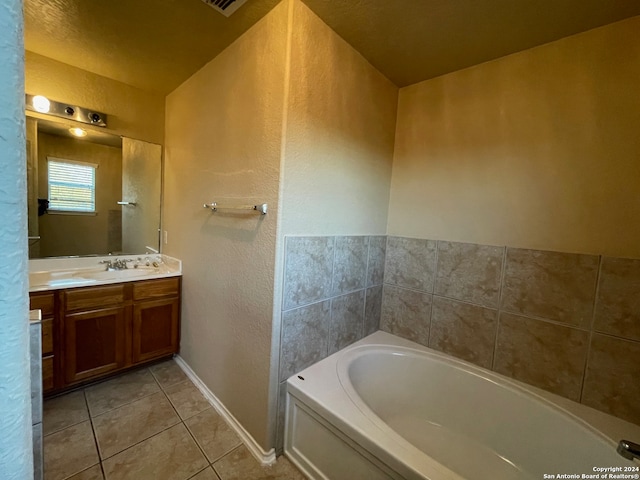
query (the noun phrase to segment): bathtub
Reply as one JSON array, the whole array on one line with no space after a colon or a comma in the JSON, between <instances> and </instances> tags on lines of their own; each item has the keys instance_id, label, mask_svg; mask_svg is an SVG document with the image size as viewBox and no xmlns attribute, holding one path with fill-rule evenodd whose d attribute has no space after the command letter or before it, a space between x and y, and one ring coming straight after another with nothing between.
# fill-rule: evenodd
<instances>
[{"instance_id":1,"label":"bathtub","mask_svg":"<svg viewBox=\"0 0 640 480\"><path fill-rule=\"evenodd\" d=\"M640 427L555 395L521 383L384 332L376 333L294 375L287 382L285 441L285 452L288 458L310 478L338 480L415 479L447 480L451 479L490 480L573 478L638 478L640 464L625 459L616 452L617 442L623 438L636 442L640 441Z\"/></svg>"}]
</instances>

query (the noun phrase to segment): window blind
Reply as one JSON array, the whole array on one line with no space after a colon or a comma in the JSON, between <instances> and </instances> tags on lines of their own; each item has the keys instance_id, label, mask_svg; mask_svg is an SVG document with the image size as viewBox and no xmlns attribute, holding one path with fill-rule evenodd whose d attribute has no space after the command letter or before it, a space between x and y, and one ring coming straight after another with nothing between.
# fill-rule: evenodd
<instances>
[{"instance_id":1,"label":"window blind","mask_svg":"<svg viewBox=\"0 0 640 480\"><path fill-rule=\"evenodd\" d=\"M95 165L60 160L48 159L48 171L49 209L76 212L95 212Z\"/></svg>"}]
</instances>

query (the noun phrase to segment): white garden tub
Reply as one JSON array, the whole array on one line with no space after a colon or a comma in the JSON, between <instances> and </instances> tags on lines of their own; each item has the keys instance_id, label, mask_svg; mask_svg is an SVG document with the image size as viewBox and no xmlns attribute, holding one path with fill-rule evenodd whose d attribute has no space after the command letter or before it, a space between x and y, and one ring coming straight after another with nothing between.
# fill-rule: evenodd
<instances>
[{"instance_id":1,"label":"white garden tub","mask_svg":"<svg viewBox=\"0 0 640 480\"><path fill-rule=\"evenodd\" d=\"M638 464L625 459L616 452L617 442L623 438L636 442L640 441L640 427L552 394L525 385L489 371L383 332L377 332L288 379L285 451L288 457L311 478L338 480L403 478L440 480L449 479L485 480L548 479L571 475L563 478L638 478ZM626 474L630 476L610 477L602 473Z\"/></svg>"}]
</instances>

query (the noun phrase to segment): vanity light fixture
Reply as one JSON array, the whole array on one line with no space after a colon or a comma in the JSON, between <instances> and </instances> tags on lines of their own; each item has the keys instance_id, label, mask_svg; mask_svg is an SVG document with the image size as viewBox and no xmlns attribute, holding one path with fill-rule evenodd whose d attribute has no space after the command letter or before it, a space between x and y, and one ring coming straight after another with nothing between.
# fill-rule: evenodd
<instances>
[{"instance_id":1,"label":"vanity light fixture","mask_svg":"<svg viewBox=\"0 0 640 480\"><path fill-rule=\"evenodd\" d=\"M87 136L87 131L81 128L75 127L69 129L69 132L76 137L83 137Z\"/></svg>"},{"instance_id":2,"label":"vanity light fixture","mask_svg":"<svg viewBox=\"0 0 640 480\"><path fill-rule=\"evenodd\" d=\"M41 95L37 95L32 98L31 104L32 104L34 110L40 113L48 113L50 110L50 101L45 97Z\"/></svg>"},{"instance_id":3,"label":"vanity light fixture","mask_svg":"<svg viewBox=\"0 0 640 480\"><path fill-rule=\"evenodd\" d=\"M27 110L31 110L40 113L61 117L96 126L106 127L107 115L103 113L92 110L82 107L59 102L48 99L41 95L35 95L25 94L26 100L25 105Z\"/></svg>"}]
</instances>

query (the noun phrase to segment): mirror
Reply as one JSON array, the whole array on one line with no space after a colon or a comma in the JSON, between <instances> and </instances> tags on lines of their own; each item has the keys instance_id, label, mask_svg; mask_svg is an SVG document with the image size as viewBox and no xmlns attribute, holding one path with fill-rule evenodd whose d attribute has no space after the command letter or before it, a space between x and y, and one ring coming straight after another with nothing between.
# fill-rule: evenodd
<instances>
[{"instance_id":1,"label":"mirror","mask_svg":"<svg viewBox=\"0 0 640 480\"><path fill-rule=\"evenodd\" d=\"M27 116L27 166L29 258L118 254L147 254L160 251L161 170L161 146L112 134L75 123L37 118ZM70 129L80 127L87 133L80 139L70 133Z\"/></svg>"}]
</instances>

